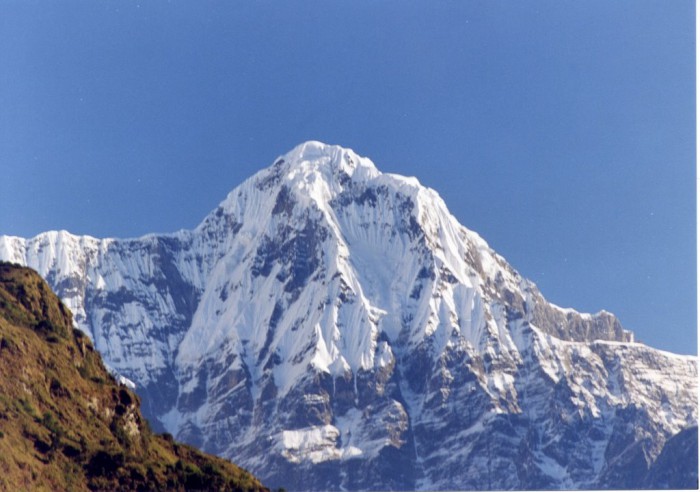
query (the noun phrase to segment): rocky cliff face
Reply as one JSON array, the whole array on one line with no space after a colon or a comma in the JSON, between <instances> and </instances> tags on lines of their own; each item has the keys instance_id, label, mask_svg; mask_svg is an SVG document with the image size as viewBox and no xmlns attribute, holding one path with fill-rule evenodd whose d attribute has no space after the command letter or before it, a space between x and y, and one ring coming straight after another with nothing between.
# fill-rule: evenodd
<instances>
[{"instance_id":1,"label":"rocky cliff face","mask_svg":"<svg viewBox=\"0 0 700 492\"><path fill-rule=\"evenodd\" d=\"M472 231L459 224L436 193L410 178L380 173L371 161L343 148L308 141L237 187L195 230L129 240L97 239L53 231L30 239L0 237L0 258L34 267L55 287L111 367L136 383L153 424L205 449L233 459L260 475L266 483L296 489L635 488L669 438L697 420L697 359L662 352L637 343L613 315L603 312L591 316L552 305Z\"/></svg>"}]
</instances>

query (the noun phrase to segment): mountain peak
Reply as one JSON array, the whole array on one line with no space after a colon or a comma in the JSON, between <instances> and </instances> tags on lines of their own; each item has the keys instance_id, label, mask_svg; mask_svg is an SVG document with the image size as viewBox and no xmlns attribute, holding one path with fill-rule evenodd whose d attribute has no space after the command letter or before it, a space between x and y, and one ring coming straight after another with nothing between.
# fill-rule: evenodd
<instances>
[{"instance_id":1,"label":"mountain peak","mask_svg":"<svg viewBox=\"0 0 700 492\"><path fill-rule=\"evenodd\" d=\"M137 383L154 423L207 450L236 459L274 484L289 484L289 477L303 477L290 485L298 489L375 489L596 488L627 485L633 489L666 438L697 420L697 369L695 360L666 354L636 343L615 317L606 313L591 315L556 307L476 234L460 224L437 194L414 179L378 171L372 162L348 149L312 141L299 145L241 184L193 232L96 243L73 241L61 248L45 239L0 238L0 255L37 267L60 292L82 329L90 334L112 368Z\"/></svg>"},{"instance_id":2,"label":"mountain peak","mask_svg":"<svg viewBox=\"0 0 700 492\"><path fill-rule=\"evenodd\" d=\"M422 188L415 178L406 178L397 175L381 173L370 159L360 156L351 149L315 141L306 141L276 159L272 165L261 170L232 191L214 212L200 225L200 229L208 224L217 222L222 213L237 224L246 224L258 229L259 222L284 210L290 212L294 209L305 215L310 207L328 215L332 201L340 196L360 192L368 187L389 189L416 196Z\"/></svg>"},{"instance_id":3,"label":"mountain peak","mask_svg":"<svg viewBox=\"0 0 700 492\"><path fill-rule=\"evenodd\" d=\"M354 150L336 145L331 145L316 141L307 141L297 146L286 154L277 159L273 165L260 173L285 174L289 183L300 182L312 183L319 175L327 184L340 185L340 191L353 184L367 183L375 179L378 186L382 185L414 195L420 190L429 193L431 199L440 199L436 192L421 185L417 178L389 173L384 173L379 170L371 159L359 155Z\"/></svg>"},{"instance_id":4,"label":"mountain peak","mask_svg":"<svg viewBox=\"0 0 700 492\"><path fill-rule=\"evenodd\" d=\"M308 141L299 145L275 161L273 165L264 171L261 182L265 184L278 183L293 190L297 190L303 202L306 196L320 205L337 195L354 183L366 182L381 175L374 164L370 159L360 156L350 149L345 148L335 145L330 145L315 141Z\"/></svg>"},{"instance_id":5,"label":"mountain peak","mask_svg":"<svg viewBox=\"0 0 700 492\"><path fill-rule=\"evenodd\" d=\"M307 141L297 146L286 154L282 159L290 163L292 172L301 170L304 174L311 172L332 173L333 177L344 174L352 177L357 171L367 177L374 177L380 174L373 162L369 159L358 155L353 150L336 145L331 145L316 141Z\"/></svg>"}]
</instances>

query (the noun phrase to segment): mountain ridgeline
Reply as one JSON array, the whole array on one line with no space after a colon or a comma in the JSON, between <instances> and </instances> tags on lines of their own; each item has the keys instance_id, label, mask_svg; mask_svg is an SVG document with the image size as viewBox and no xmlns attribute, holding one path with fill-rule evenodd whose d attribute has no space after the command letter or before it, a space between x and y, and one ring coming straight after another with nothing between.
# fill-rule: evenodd
<instances>
[{"instance_id":1,"label":"mountain ridgeline","mask_svg":"<svg viewBox=\"0 0 700 492\"><path fill-rule=\"evenodd\" d=\"M73 328L71 314L35 271L0 261L0 470L0 490L144 490L266 491L251 474L220 458L206 455L188 446L174 442L171 436L157 435L151 432L139 409L139 398L126 386L117 382L104 367L86 334Z\"/></svg>"},{"instance_id":2,"label":"mountain ridgeline","mask_svg":"<svg viewBox=\"0 0 700 492\"><path fill-rule=\"evenodd\" d=\"M36 268L72 310L77 327L88 335L111 368L136 383L145 414L154 426L204 450L232 459L260 477L266 484L300 490L652 488L666 477L659 461L664 455L692 452L692 446L672 444L698 438L689 428L697 423L697 358L670 354L634 342L633 336L611 313L584 314L548 303L533 283L523 278L477 234L458 223L437 193L411 178L381 173L370 160L341 147L307 141L242 183L194 230L130 239L100 239L50 231L31 239L0 236L0 258ZM682 486L694 487L698 472L695 466ZM685 439L668 440L684 431Z\"/></svg>"}]
</instances>

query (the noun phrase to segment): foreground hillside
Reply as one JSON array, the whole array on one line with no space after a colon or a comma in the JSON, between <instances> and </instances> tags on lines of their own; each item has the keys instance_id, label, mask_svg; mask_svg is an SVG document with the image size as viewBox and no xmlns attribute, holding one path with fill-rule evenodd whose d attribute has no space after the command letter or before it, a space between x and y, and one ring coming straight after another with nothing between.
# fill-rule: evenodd
<instances>
[{"instance_id":1,"label":"foreground hillside","mask_svg":"<svg viewBox=\"0 0 700 492\"><path fill-rule=\"evenodd\" d=\"M70 313L37 274L29 269L0 262L0 490L257 490L266 490L251 474L222 459L206 455L188 446L175 443L170 436L153 435L141 414L138 397L127 387L118 383L107 371L87 336L73 329Z\"/></svg>"}]
</instances>

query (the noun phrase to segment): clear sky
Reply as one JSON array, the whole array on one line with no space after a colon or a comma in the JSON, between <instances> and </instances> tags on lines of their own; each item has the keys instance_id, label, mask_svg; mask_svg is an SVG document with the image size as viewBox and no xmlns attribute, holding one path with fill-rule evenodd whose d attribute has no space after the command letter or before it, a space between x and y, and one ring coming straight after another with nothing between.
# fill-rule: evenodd
<instances>
[{"instance_id":1,"label":"clear sky","mask_svg":"<svg viewBox=\"0 0 700 492\"><path fill-rule=\"evenodd\" d=\"M373 160L381 171L412 175L439 192L460 222L477 232L556 304L590 312L610 310L645 343L674 352L696 353L695 136L695 8L693 0L348 1L222 2L204 1L0 1L0 234L31 236L53 228L100 237L129 237L195 227L238 183L302 141L313 139L349 147Z\"/></svg>"}]
</instances>

